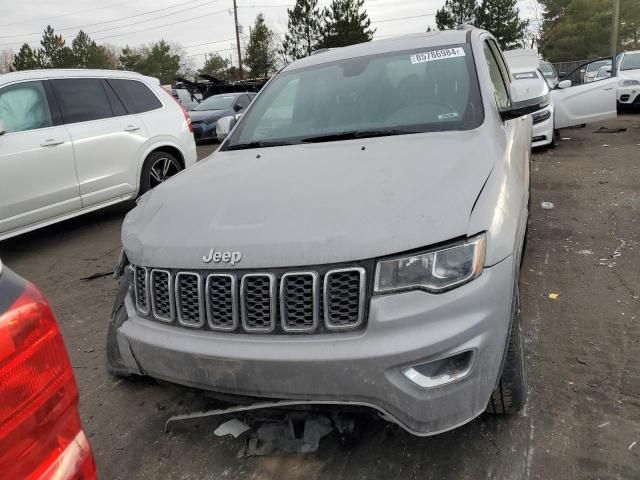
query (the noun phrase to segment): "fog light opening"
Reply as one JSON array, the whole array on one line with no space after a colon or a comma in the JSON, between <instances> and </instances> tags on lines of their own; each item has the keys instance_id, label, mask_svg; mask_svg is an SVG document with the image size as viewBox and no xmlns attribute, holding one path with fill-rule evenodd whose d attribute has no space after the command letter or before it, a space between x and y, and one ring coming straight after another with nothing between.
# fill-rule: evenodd
<instances>
[{"instance_id":1,"label":"fog light opening","mask_svg":"<svg viewBox=\"0 0 640 480\"><path fill-rule=\"evenodd\" d=\"M460 380L470 372L473 363L474 355L474 351L467 351L444 358L421 364L403 368L402 371L405 377L418 386L425 388L431 388L440 386Z\"/></svg>"}]
</instances>

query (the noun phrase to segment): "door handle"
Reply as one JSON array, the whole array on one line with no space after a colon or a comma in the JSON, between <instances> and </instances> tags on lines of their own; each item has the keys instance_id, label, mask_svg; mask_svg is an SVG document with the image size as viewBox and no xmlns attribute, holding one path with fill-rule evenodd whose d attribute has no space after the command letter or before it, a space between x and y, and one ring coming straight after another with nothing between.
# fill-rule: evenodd
<instances>
[{"instance_id":1,"label":"door handle","mask_svg":"<svg viewBox=\"0 0 640 480\"><path fill-rule=\"evenodd\" d=\"M52 139L48 139L41 143L42 148L43 147L48 147L57 146L65 143L64 141L60 141Z\"/></svg>"},{"instance_id":2,"label":"door handle","mask_svg":"<svg viewBox=\"0 0 640 480\"><path fill-rule=\"evenodd\" d=\"M613 87L608 87L603 89L605 90L603 91L609 91L613 90Z\"/></svg>"},{"instance_id":3,"label":"door handle","mask_svg":"<svg viewBox=\"0 0 640 480\"><path fill-rule=\"evenodd\" d=\"M126 132L133 132L139 130L140 130L141 127L132 125L128 125L124 130Z\"/></svg>"}]
</instances>

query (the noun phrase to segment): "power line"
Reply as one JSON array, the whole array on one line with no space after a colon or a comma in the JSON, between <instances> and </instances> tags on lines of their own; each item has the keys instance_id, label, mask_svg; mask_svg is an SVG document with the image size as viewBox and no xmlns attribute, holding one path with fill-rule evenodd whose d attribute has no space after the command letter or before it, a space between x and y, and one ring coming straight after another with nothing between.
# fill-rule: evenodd
<instances>
[{"instance_id":1,"label":"power line","mask_svg":"<svg viewBox=\"0 0 640 480\"><path fill-rule=\"evenodd\" d=\"M183 45L184 48L192 48L200 46L208 45L218 43L222 43L228 41L234 41L235 37L231 38L217 41L207 42L190 45Z\"/></svg>"},{"instance_id":2,"label":"power line","mask_svg":"<svg viewBox=\"0 0 640 480\"><path fill-rule=\"evenodd\" d=\"M129 0L97 8L76 12L72 12L65 14L56 15L47 17L41 17L39 18L3 24L0 24L0 27L7 26L20 25L22 24L45 20L49 20L55 18L59 18L83 14L111 8L115 7L120 5L129 4L141 1L142 0Z\"/></svg>"},{"instance_id":3,"label":"power line","mask_svg":"<svg viewBox=\"0 0 640 480\"><path fill-rule=\"evenodd\" d=\"M138 14L95 23L57 29L58 32L64 32L64 31L84 29L94 26L102 25L128 19L135 18L163 11L193 3L201 2L204 0L190 0L159 9L149 11ZM94 31L89 33L96 33L115 29L155 20L183 12L173 12L161 16L136 22L107 29ZM22 34L8 35L0 36L0 39L41 35L42 31ZM217 2L221 0L205 0L206 4Z\"/></svg>"},{"instance_id":4,"label":"power line","mask_svg":"<svg viewBox=\"0 0 640 480\"><path fill-rule=\"evenodd\" d=\"M171 23L160 25L138 30L128 32L124 33L94 38L94 40L101 40L129 35L148 31L160 28L169 27L178 24L200 19L206 17L212 16L220 13L229 12L230 10L228 7L227 9L221 10L207 14L201 14L197 16L191 17L181 20L175 21Z\"/></svg>"},{"instance_id":5,"label":"power line","mask_svg":"<svg viewBox=\"0 0 640 480\"><path fill-rule=\"evenodd\" d=\"M432 16L437 15L434 13L429 13L427 14L417 15L405 17L395 18L383 20L373 21L370 22L374 24L379 23L384 23L396 21L403 20Z\"/></svg>"}]
</instances>

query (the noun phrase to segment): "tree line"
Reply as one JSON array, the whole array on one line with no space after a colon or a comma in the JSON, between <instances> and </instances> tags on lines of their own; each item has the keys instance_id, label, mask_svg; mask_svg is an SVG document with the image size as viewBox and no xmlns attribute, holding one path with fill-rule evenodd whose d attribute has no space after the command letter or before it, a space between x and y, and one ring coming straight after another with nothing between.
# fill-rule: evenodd
<instances>
[{"instance_id":1,"label":"tree line","mask_svg":"<svg viewBox=\"0 0 640 480\"><path fill-rule=\"evenodd\" d=\"M443 6L436 11L435 22L438 29L451 29L462 23L468 23L492 32L504 49L537 46L542 54L552 62L597 58L609 54L612 11L612 0L538 0L534 22L522 19L517 7L517 0L445 0ZM44 31L39 48L32 48L25 43L16 54L5 50L0 52L0 73L12 70L47 68L92 68L125 69L156 77L164 84L171 83L177 77L194 78L196 74L210 75L220 79L235 80L240 78L240 71L217 51L207 55L203 67L196 71L193 67L194 62L180 45L162 40L145 45L120 48L110 45L99 45L81 30L69 44L49 25ZM268 26L262 13L258 14L251 28L243 54L244 71L251 77L267 77L289 62L309 55L319 49L345 46L371 40L375 32L362 0L333 0L328 7L320 8L318 0L296 0L292 8L287 9L288 19L286 31L282 37ZM618 51L640 49L640 0L621 0Z\"/></svg>"}]
</instances>

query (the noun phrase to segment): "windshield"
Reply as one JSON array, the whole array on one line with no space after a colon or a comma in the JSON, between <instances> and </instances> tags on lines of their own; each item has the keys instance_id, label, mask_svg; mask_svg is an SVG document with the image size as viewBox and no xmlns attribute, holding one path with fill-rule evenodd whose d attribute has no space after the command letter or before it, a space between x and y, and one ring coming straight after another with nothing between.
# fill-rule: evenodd
<instances>
[{"instance_id":1,"label":"windshield","mask_svg":"<svg viewBox=\"0 0 640 480\"><path fill-rule=\"evenodd\" d=\"M554 68L551 64L547 62L541 61L540 64L540 69L543 74L544 78L554 78L557 76Z\"/></svg>"},{"instance_id":2,"label":"windshield","mask_svg":"<svg viewBox=\"0 0 640 480\"><path fill-rule=\"evenodd\" d=\"M197 111L210 110L223 110L230 109L233 105L236 98L235 96L218 95L210 97L203 101L197 106L193 110Z\"/></svg>"},{"instance_id":3,"label":"windshield","mask_svg":"<svg viewBox=\"0 0 640 480\"><path fill-rule=\"evenodd\" d=\"M631 54L625 54L622 61L621 66L621 70L629 70L640 69L640 53L635 53Z\"/></svg>"},{"instance_id":4,"label":"windshield","mask_svg":"<svg viewBox=\"0 0 640 480\"><path fill-rule=\"evenodd\" d=\"M610 65L612 61L608 60L604 60L600 61L597 61L589 64L586 71L594 74L594 76L598 72L600 68L606 65Z\"/></svg>"},{"instance_id":5,"label":"windshield","mask_svg":"<svg viewBox=\"0 0 640 480\"><path fill-rule=\"evenodd\" d=\"M305 142L341 140L351 138L474 128L482 124L483 114L477 79L468 45L436 49L413 51L342 60L283 73L276 76L257 99L227 142L224 149L249 148L275 143L279 145Z\"/></svg>"}]
</instances>

